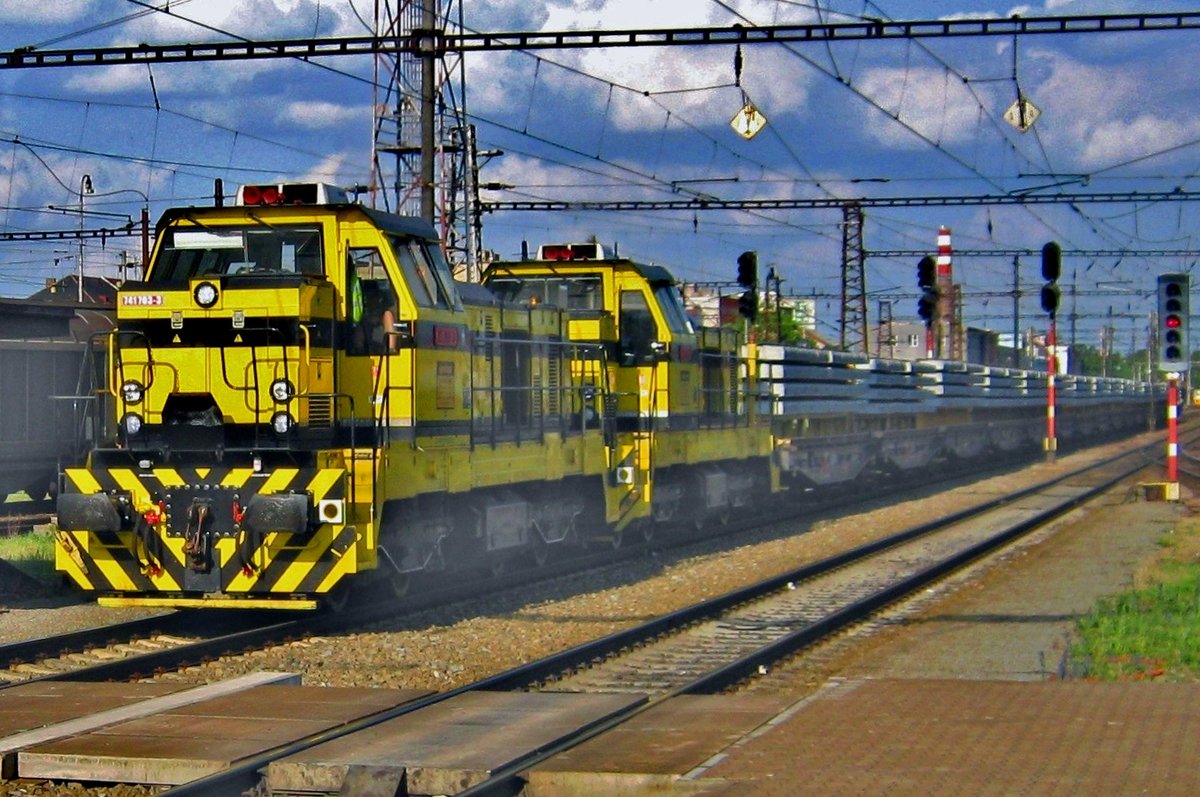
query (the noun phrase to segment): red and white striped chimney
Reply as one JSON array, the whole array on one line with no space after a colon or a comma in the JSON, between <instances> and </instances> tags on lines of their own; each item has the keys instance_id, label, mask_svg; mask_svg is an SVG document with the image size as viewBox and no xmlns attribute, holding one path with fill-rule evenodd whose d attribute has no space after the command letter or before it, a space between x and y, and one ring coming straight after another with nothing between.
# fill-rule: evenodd
<instances>
[{"instance_id":1,"label":"red and white striped chimney","mask_svg":"<svg viewBox=\"0 0 1200 797\"><path fill-rule=\"evenodd\" d=\"M936 273L939 296L937 307L937 336L938 358L952 358L953 344L952 338L954 310L953 287L951 232L945 225L939 227L937 243Z\"/></svg>"},{"instance_id":2,"label":"red and white striped chimney","mask_svg":"<svg viewBox=\"0 0 1200 797\"><path fill-rule=\"evenodd\" d=\"M939 289L944 281L947 288L952 281L952 259L951 230L945 226L941 226L938 231L937 248L937 272ZM943 291L944 295L949 291Z\"/></svg>"}]
</instances>

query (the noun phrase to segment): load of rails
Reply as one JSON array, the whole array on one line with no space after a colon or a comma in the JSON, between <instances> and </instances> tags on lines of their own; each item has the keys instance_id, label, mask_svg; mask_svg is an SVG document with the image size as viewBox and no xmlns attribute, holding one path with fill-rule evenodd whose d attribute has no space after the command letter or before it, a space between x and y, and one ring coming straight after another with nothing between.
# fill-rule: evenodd
<instances>
[{"instance_id":1,"label":"load of rails","mask_svg":"<svg viewBox=\"0 0 1200 797\"><path fill-rule=\"evenodd\" d=\"M997 452L1039 452L1045 411L1039 373L942 362L900 362L784 346L743 344L732 328L701 328L689 318L673 277L664 269L610 256L597 243L544 246L536 259L491 264L479 285L455 281L432 226L367 208L327 185L242 186L234 205L168 210L159 222L154 253L142 281L125 283L118 295L116 328L99 341L107 374L91 425L100 432L86 462L63 471L58 498L57 568L105 604L309 609L339 601L352 584L380 581L403 593L414 574L499 569L519 559L541 563L552 553L713 523L772 501L801 500L812 491L995 457ZM1146 383L1071 376L1059 382L1058 434L1065 445L1143 431L1162 398Z\"/></svg>"}]
</instances>

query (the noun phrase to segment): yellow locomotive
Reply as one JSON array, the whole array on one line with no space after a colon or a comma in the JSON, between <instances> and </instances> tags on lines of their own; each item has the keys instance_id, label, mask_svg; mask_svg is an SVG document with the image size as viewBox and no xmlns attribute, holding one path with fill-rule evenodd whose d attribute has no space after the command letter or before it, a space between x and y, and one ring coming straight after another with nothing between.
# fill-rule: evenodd
<instances>
[{"instance_id":1,"label":"yellow locomotive","mask_svg":"<svg viewBox=\"0 0 1200 797\"><path fill-rule=\"evenodd\" d=\"M647 539L660 524L701 525L785 490L854 483L866 472L909 471L1038 445L1042 409L1031 373L949 363L902 363L780 346L741 346L733 329L695 327L667 270L608 255L597 243L542 246L536 259L490 265L481 284L455 282L430 224L362 207L336 188L317 184L243 185L233 206L169 209L158 224L155 249L142 281L124 283L118 295L116 328L102 339L107 382L95 401L99 439L83 466L64 469L59 482L56 568L104 604L308 609L342 599L352 583L383 580L402 593L414 573L474 569L501 570L516 560L543 563L555 547L620 544L629 535ZM1143 385L1078 378L1062 388L1064 435L1118 434L1144 427L1153 397Z\"/></svg>"}]
</instances>

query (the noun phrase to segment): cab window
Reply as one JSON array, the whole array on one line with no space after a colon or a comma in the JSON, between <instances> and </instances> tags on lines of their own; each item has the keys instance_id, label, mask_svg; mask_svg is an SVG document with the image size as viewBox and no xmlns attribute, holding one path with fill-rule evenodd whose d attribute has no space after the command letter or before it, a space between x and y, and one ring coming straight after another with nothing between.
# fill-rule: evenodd
<instances>
[{"instance_id":1,"label":"cab window","mask_svg":"<svg viewBox=\"0 0 1200 797\"><path fill-rule=\"evenodd\" d=\"M348 250L349 307L347 317L351 319L352 329L350 348L352 354L381 354L396 350L397 341L393 328L398 316L398 302L397 295L379 250L373 248L352 248Z\"/></svg>"},{"instance_id":2,"label":"cab window","mask_svg":"<svg viewBox=\"0 0 1200 797\"><path fill-rule=\"evenodd\" d=\"M453 280L448 267L436 246L429 246L422 240L390 236L389 240L406 282L417 305L423 307L459 307L460 303L453 285Z\"/></svg>"},{"instance_id":3,"label":"cab window","mask_svg":"<svg viewBox=\"0 0 1200 797\"><path fill-rule=\"evenodd\" d=\"M602 282L599 276L588 275L572 277L495 277L488 281L487 286L495 294L506 301L528 304L546 303L565 307L571 310L602 310Z\"/></svg>"},{"instance_id":4,"label":"cab window","mask_svg":"<svg viewBox=\"0 0 1200 797\"><path fill-rule=\"evenodd\" d=\"M694 334L695 330L691 319L687 313L677 286L666 283L655 284L653 289L660 308L672 332L683 334Z\"/></svg>"},{"instance_id":5,"label":"cab window","mask_svg":"<svg viewBox=\"0 0 1200 797\"><path fill-rule=\"evenodd\" d=\"M324 273L320 229L309 226L276 225L270 226L256 225L251 227L233 226L216 228L192 229L177 227L167 230L152 278L157 281L185 281L195 277L229 275L272 275L297 273L318 276Z\"/></svg>"},{"instance_id":6,"label":"cab window","mask_svg":"<svg viewBox=\"0 0 1200 797\"><path fill-rule=\"evenodd\" d=\"M651 361L659 347L657 328L646 297L640 290L621 291L619 310L619 329L621 362L626 365L642 362Z\"/></svg>"}]
</instances>

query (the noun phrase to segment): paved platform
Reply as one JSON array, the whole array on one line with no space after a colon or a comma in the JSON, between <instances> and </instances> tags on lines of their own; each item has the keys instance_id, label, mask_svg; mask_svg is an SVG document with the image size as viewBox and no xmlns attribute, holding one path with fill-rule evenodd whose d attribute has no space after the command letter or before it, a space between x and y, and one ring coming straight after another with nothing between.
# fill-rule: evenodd
<instances>
[{"instance_id":1,"label":"paved platform","mask_svg":"<svg viewBox=\"0 0 1200 797\"><path fill-rule=\"evenodd\" d=\"M148 683L34 682L10 687L0 692L0 779L16 777L19 750L85 733L110 725L271 683L299 683L299 677L289 673L261 672L218 683L200 686L185 684Z\"/></svg>"},{"instance_id":2,"label":"paved platform","mask_svg":"<svg viewBox=\"0 0 1200 797\"><path fill-rule=\"evenodd\" d=\"M1200 794L1200 685L1159 683L1011 682L889 680L852 682L826 688L769 731L734 749L703 776L731 782L716 794L747 797L871 795L898 797L938 795L1039 795L1080 795L1181 797Z\"/></svg>"},{"instance_id":3,"label":"paved platform","mask_svg":"<svg viewBox=\"0 0 1200 797\"><path fill-rule=\"evenodd\" d=\"M603 739L591 744L587 757L573 750L530 772L531 797L576 797L586 794L638 797L670 795L737 797L844 797L868 795L895 797L1036 795L1040 797L1079 795L1182 797L1200 793L1200 684L901 680L835 682L756 725L735 741L714 732L707 746L694 745L686 758L677 755L676 740L682 736L703 737L705 728L754 725L739 696L714 697L697 718L687 711L675 713L674 721L639 736L644 748L629 756L630 744L613 744L606 760ZM708 753L706 764L687 770L688 759ZM586 759L595 766L590 773L578 765Z\"/></svg>"},{"instance_id":4,"label":"paved platform","mask_svg":"<svg viewBox=\"0 0 1200 797\"><path fill-rule=\"evenodd\" d=\"M568 733L594 725L645 699L639 695L605 695L570 693L521 693L469 692L381 724L353 737L334 740L273 763L268 768L266 782L271 793L316 793L370 795L451 795L485 779L491 772L517 762L531 752L551 745Z\"/></svg>"},{"instance_id":5,"label":"paved platform","mask_svg":"<svg viewBox=\"0 0 1200 797\"><path fill-rule=\"evenodd\" d=\"M357 688L330 688L270 684L222 694L210 693L209 698L104 725L92 731L27 747L17 754L17 776L22 778L178 785L227 768L230 764L310 734L320 732L407 703L431 693L426 690L400 690Z\"/></svg>"},{"instance_id":6,"label":"paved platform","mask_svg":"<svg viewBox=\"0 0 1200 797\"><path fill-rule=\"evenodd\" d=\"M528 775L527 797L593 797L597 795L692 793L692 789L710 789L712 784L683 780L687 774L706 764L712 756L776 717L797 699L790 697L767 695L730 695L726 696L684 696L673 698L650 708L614 730L563 753L534 768Z\"/></svg>"}]
</instances>

